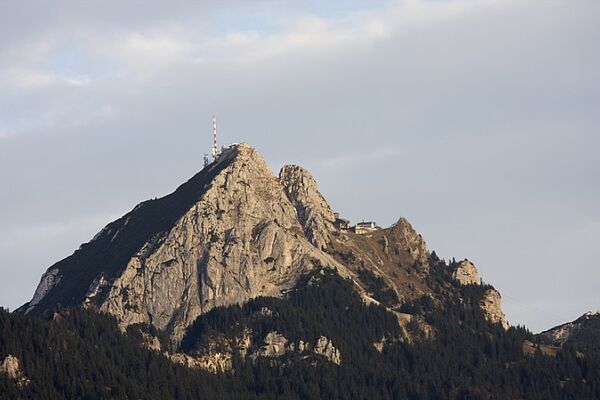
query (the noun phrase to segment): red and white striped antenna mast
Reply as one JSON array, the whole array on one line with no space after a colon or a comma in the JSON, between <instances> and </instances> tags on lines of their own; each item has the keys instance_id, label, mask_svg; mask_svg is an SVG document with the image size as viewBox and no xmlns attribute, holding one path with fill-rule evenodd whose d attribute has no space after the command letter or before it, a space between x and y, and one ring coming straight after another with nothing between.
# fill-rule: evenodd
<instances>
[{"instance_id":1,"label":"red and white striped antenna mast","mask_svg":"<svg viewBox=\"0 0 600 400\"><path fill-rule=\"evenodd\" d=\"M219 154L218 148L217 137L217 128L216 117L213 113L213 139L212 156L213 160L215 160Z\"/></svg>"}]
</instances>

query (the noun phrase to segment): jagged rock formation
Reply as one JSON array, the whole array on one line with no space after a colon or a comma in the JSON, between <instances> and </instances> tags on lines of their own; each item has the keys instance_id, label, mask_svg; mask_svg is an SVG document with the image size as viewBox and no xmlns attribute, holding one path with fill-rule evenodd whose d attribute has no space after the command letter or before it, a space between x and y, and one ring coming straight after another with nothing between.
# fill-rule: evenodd
<instances>
[{"instance_id":1,"label":"jagged rock formation","mask_svg":"<svg viewBox=\"0 0 600 400\"><path fill-rule=\"evenodd\" d=\"M399 254L402 252L407 252L411 259L426 271L428 267L428 259L429 253L427 249L426 243L421 235L416 232L406 218L400 218L396 223L386 230L391 238L393 239L393 245L391 249L395 254Z\"/></svg>"},{"instance_id":2,"label":"jagged rock formation","mask_svg":"<svg viewBox=\"0 0 600 400\"><path fill-rule=\"evenodd\" d=\"M466 259L459 263L456 269L453 273L452 277L462 285L479 285L481 282L478 272L474 264Z\"/></svg>"},{"instance_id":3,"label":"jagged rock formation","mask_svg":"<svg viewBox=\"0 0 600 400\"><path fill-rule=\"evenodd\" d=\"M16 382L17 386L22 387L28 384L29 380L23 373L21 366L20 360L16 357L9 354L4 359L0 365L0 374L5 374Z\"/></svg>"},{"instance_id":4,"label":"jagged rock formation","mask_svg":"<svg viewBox=\"0 0 600 400\"><path fill-rule=\"evenodd\" d=\"M222 335L212 337L208 339L206 344L194 355L179 353L168 355L173 361L189 367L200 368L214 373L231 371L233 367L233 360L236 354L242 359L246 358L255 362L259 357L276 359L291 353L302 354L315 354L323 357L330 362L340 365L342 357L340 352L326 336L319 337L316 343L300 340L295 342L291 342L279 332L273 331L267 333L262 341L254 342L252 332L246 328L239 336L228 338Z\"/></svg>"},{"instance_id":5,"label":"jagged rock formation","mask_svg":"<svg viewBox=\"0 0 600 400\"><path fill-rule=\"evenodd\" d=\"M249 354L250 359L255 359L259 357L277 358L289 353L295 352L300 354L305 353L313 353L321 356L329 361L338 365L342 362L342 357L340 352L327 337L321 336L317 339L316 343L312 343L302 340L295 342L291 342L281 334L272 330L264 337L263 345Z\"/></svg>"},{"instance_id":6,"label":"jagged rock formation","mask_svg":"<svg viewBox=\"0 0 600 400\"><path fill-rule=\"evenodd\" d=\"M280 170L279 179L285 190L288 197L296 209L298 220L303 227L307 237L318 249L325 249L330 241L330 234L335 229L333 223L335 220L334 212L318 190L316 182L310 173L303 168L295 165L286 165Z\"/></svg>"},{"instance_id":7,"label":"jagged rock formation","mask_svg":"<svg viewBox=\"0 0 600 400\"><path fill-rule=\"evenodd\" d=\"M261 356L264 357L277 357L283 355L289 348L288 344L288 340L281 334L274 331L270 331L266 336L264 340L264 344L252 355L255 357Z\"/></svg>"},{"instance_id":8,"label":"jagged rock formation","mask_svg":"<svg viewBox=\"0 0 600 400\"><path fill-rule=\"evenodd\" d=\"M485 291L483 298L480 303L480 305L486 317L490 322L497 323L501 324L504 329L508 329L509 325L506 319L503 311L501 305L501 295L497 290L493 289L489 289Z\"/></svg>"},{"instance_id":9,"label":"jagged rock formation","mask_svg":"<svg viewBox=\"0 0 600 400\"><path fill-rule=\"evenodd\" d=\"M320 336L316 344L313 349L314 352L324 357L331 362L339 365L342 360L340 351L334 346L330 339L324 336Z\"/></svg>"},{"instance_id":10,"label":"jagged rock formation","mask_svg":"<svg viewBox=\"0 0 600 400\"><path fill-rule=\"evenodd\" d=\"M480 303L480 306L486 317L491 322L501 324L504 329L508 329L510 325L509 324L502 309L501 302L501 294L496 290L492 288L485 291L482 299ZM459 262L451 277L462 285L480 285L481 281L479 274L474 264L470 261L466 259Z\"/></svg>"}]
</instances>

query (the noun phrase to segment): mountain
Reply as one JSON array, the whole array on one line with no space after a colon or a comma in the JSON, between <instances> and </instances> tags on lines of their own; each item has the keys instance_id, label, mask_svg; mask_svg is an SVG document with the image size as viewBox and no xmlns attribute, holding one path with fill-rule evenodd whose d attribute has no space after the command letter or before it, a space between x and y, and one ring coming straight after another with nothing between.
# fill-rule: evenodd
<instances>
[{"instance_id":1,"label":"mountain","mask_svg":"<svg viewBox=\"0 0 600 400\"><path fill-rule=\"evenodd\" d=\"M109 224L89 242L83 245L70 256L52 265L44 275L31 301L20 308L26 313L39 313L57 306L84 306L115 315L123 327L138 323L147 323L167 332L178 343L195 319L215 307L241 303L260 296L278 296L293 287L301 275L323 265L332 268L343 277L352 278L362 296L378 302L374 287L378 281L392 301L388 306L399 306L401 300L411 299L432 291L425 278L429 269L428 252L425 243L404 217L389 228L377 230L366 236L335 228L335 214L318 190L316 183L308 171L298 166L285 165L277 178L256 150L244 143L227 148L218 159L166 197L141 203L123 217ZM485 306L490 312L490 318L506 325L496 292L491 289Z\"/></svg>"},{"instance_id":2,"label":"mountain","mask_svg":"<svg viewBox=\"0 0 600 400\"><path fill-rule=\"evenodd\" d=\"M310 173L298 165L285 165L276 177L257 151L244 143L225 148L219 157L168 196L144 202L105 228L70 256L52 265L42 277L32 299L13 314L0 310L0 394L10 398L202 398L413 399L559 399L600 398L600 361L594 316L555 331L571 331L571 337L559 346L551 334L534 335L522 327L510 327L502 311L500 293L482 280L472 261L441 260L404 217L385 229L369 221L350 227L328 204Z\"/></svg>"}]
</instances>

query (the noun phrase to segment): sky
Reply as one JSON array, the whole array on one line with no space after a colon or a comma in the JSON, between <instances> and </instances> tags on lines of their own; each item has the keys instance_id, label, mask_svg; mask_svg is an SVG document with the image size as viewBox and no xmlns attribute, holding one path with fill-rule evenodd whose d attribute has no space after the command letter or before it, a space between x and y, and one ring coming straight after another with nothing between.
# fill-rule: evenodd
<instances>
[{"instance_id":1,"label":"sky","mask_svg":"<svg viewBox=\"0 0 600 400\"><path fill-rule=\"evenodd\" d=\"M543 0L256 1L97 1L0 1L0 305L14 309L31 298L42 273L53 263L67 256L107 224L146 199L166 195L202 168L203 154L210 152L213 112L217 115L221 143L246 142L257 148L276 173L283 164L296 163L310 170L335 211L355 222L364 219L388 226L404 215L440 257L473 260L484 280L500 290L508 320L537 332L600 309L600 55L600 1Z\"/></svg>"}]
</instances>

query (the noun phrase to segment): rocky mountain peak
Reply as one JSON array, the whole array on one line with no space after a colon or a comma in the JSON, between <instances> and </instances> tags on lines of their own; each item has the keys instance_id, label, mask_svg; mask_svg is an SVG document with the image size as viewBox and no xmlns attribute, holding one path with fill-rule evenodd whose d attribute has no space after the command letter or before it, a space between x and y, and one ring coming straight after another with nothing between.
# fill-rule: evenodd
<instances>
[{"instance_id":1,"label":"rocky mountain peak","mask_svg":"<svg viewBox=\"0 0 600 400\"><path fill-rule=\"evenodd\" d=\"M458 264L452 275L454 279L463 285L471 285L469 284L479 285L481 282L478 272L474 264L470 260L465 259Z\"/></svg>"},{"instance_id":2,"label":"rocky mountain peak","mask_svg":"<svg viewBox=\"0 0 600 400\"><path fill-rule=\"evenodd\" d=\"M317 266L333 266L343 271L343 266L311 244L304 234L305 228L316 238L323 210L316 207L311 180L299 177L295 186L291 177L287 181L296 206L288 198L288 193L256 150L244 143L225 149L219 157L188 182L166 197L140 204L122 218L110 224L91 241L72 255L52 266L44 276L32 302L25 306L27 310L51 308L59 302L63 305L82 305L115 315L123 326L138 323L149 323L168 332L176 343L181 339L187 327L200 315L215 307L243 302L259 296L277 296L294 285L299 276ZM303 206L307 217L300 223L296 207Z\"/></svg>"},{"instance_id":3,"label":"rocky mountain peak","mask_svg":"<svg viewBox=\"0 0 600 400\"><path fill-rule=\"evenodd\" d=\"M426 243L421 234L417 233L407 219L402 216L399 220L386 230L397 244L400 247L407 250L413 259L426 269L428 262L429 252L428 252Z\"/></svg>"},{"instance_id":4,"label":"rocky mountain peak","mask_svg":"<svg viewBox=\"0 0 600 400\"><path fill-rule=\"evenodd\" d=\"M302 226L307 237L317 248L322 249L326 248L330 240L329 235L334 228L333 223L335 220L334 212L319 191L316 182L310 173L305 169L296 165L286 165L281 168L279 175L279 179L289 199L295 207L298 219Z\"/></svg>"}]
</instances>

